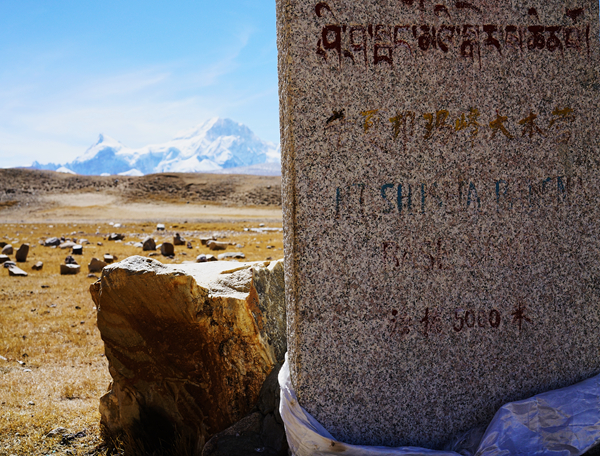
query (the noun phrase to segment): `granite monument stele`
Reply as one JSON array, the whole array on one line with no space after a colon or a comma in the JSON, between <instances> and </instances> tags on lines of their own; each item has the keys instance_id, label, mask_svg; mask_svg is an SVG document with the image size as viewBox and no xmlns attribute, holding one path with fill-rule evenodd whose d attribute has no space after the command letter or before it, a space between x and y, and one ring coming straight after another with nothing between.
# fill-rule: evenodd
<instances>
[{"instance_id":1,"label":"granite monument stele","mask_svg":"<svg viewBox=\"0 0 600 456\"><path fill-rule=\"evenodd\" d=\"M300 404L339 440L355 444L439 448L462 432L487 423L502 404L580 381L600 372L600 273L599 28L598 0L326 0L277 0L281 134L282 144L288 341L291 378Z\"/></svg>"}]
</instances>

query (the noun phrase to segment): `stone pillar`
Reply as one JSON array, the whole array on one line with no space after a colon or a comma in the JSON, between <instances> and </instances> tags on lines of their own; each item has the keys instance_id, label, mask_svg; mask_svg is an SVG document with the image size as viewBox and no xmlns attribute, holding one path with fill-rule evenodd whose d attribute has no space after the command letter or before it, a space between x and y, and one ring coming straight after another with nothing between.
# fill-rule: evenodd
<instances>
[{"instance_id":1,"label":"stone pillar","mask_svg":"<svg viewBox=\"0 0 600 456\"><path fill-rule=\"evenodd\" d=\"M598 329L600 325L600 244L598 111L600 83L598 76L598 1L515 1L481 0L434 2L427 0L277 0L289 358L292 380L300 403L339 440L366 445L414 445L439 448L454 435L489 421L501 404L579 381L600 372Z\"/></svg>"}]
</instances>

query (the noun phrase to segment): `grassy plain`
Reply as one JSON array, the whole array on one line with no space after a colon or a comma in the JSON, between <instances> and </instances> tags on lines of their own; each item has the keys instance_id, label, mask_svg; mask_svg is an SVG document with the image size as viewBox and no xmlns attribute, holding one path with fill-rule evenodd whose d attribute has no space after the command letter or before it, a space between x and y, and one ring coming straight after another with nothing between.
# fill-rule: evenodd
<instances>
[{"instance_id":1,"label":"grassy plain","mask_svg":"<svg viewBox=\"0 0 600 456\"><path fill-rule=\"evenodd\" d=\"M244 262L283 258L282 232L257 233L243 229L257 227L261 221L268 227L281 227L281 211L276 207L249 209L179 203L173 212L173 205L160 203L130 212L127 205L116 202L110 207L97 207L98 201L87 200L85 204L73 204L72 198L64 198L70 204L54 206L54 213L34 208L0 207L0 240L11 244L15 249L25 242L31 244L27 262L17 264L29 277L10 277L7 269L0 267L0 456L22 455L79 454L99 455L107 453L100 438L98 400L109 389L110 377L101 339L96 324L96 312L87 288L97 279L88 277L87 265L93 257L101 259L105 253L116 255L120 260L135 254L146 255L150 253L130 244L151 235L159 243L172 240L175 231L191 242L193 247L177 246L174 260L159 255L154 258L165 263L179 263L193 260L201 253L216 253L201 245L199 238L213 235L241 246L231 245L226 251L242 251L246 257ZM78 275L60 276L59 266L71 252L67 249L43 247L39 241L53 236L88 240L90 244L84 246L83 255L74 257L82 267ZM121 242L107 241L107 235L113 232L125 233L126 237ZM156 221L162 219L166 226L166 231L155 232ZM38 260L44 263L42 271L35 271L31 268ZM207 221L200 221L202 210L210 211ZM119 228L108 223L125 220Z\"/></svg>"}]
</instances>

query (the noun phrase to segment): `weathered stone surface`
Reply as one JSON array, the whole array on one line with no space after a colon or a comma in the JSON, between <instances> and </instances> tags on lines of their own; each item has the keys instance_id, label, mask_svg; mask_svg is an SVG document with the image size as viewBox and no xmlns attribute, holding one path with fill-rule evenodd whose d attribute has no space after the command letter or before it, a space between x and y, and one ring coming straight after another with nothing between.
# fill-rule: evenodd
<instances>
[{"instance_id":1,"label":"weathered stone surface","mask_svg":"<svg viewBox=\"0 0 600 456\"><path fill-rule=\"evenodd\" d=\"M226 242L214 241L208 241L206 245L208 246L210 250L225 250L229 245L230 244Z\"/></svg>"},{"instance_id":2,"label":"weathered stone surface","mask_svg":"<svg viewBox=\"0 0 600 456\"><path fill-rule=\"evenodd\" d=\"M25 243L19 247L15 254L15 258L17 262L26 262L29 251L29 244Z\"/></svg>"},{"instance_id":3,"label":"weathered stone surface","mask_svg":"<svg viewBox=\"0 0 600 456\"><path fill-rule=\"evenodd\" d=\"M1 253L5 255L12 255L14 250L11 244L7 244L2 248Z\"/></svg>"},{"instance_id":4,"label":"weathered stone surface","mask_svg":"<svg viewBox=\"0 0 600 456\"><path fill-rule=\"evenodd\" d=\"M29 275L27 273L16 266L10 266L8 269L9 276L18 276L25 277Z\"/></svg>"},{"instance_id":5,"label":"weathered stone surface","mask_svg":"<svg viewBox=\"0 0 600 456\"><path fill-rule=\"evenodd\" d=\"M160 249L162 255L165 256L173 256L175 253L173 244L166 242L161 244Z\"/></svg>"},{"instance_id":6,"label":"weathered stone surface","mask_svg":"<svg viewBox=\"0 0 600 456\"><path fill-rule=\"evenodd\" d=\"M38 261L32 266L32 270L42 270L43 268L43 263L42 261Z\"/></svg>"},{"instance_id":7,"label":"weathered stone surface","mask_svg":"<svg viewBox=\"0 0 600 456\"><path fill-rule=\"evenodd\" d=\"M69 275L78 274L80 271L80 266L76 264L61 264L60 267L60 274L63 275Z\"/></svg>"},{"instance_id":8,"label":"weathered stone surface","mask_svg":"<svg viewBox=\"0 0 600 456\"><path fill-rule=\"evenodd\" d=\"M258 453L273 456L287 456L288 450L284 427L278 412L279 402L279 387L277 376L281 366L277 365L265 381L261 389L257 405L249 415L225 430L212 437L207 443L202 452L202 456L245 456Z\"/></svg>"},{"instance_id":9,"label":"weathered stone surface","mask_svg":"<svg viewBox=\"0 0 600 456\"><path fill-rule=\"evenodd\" d=\"M155 241L152 237L148 237L144 240L143 245L143 251L152 251L156 250L156 246Z\"/></svg>"},{"instance_id":10,"label":"weathered stone surface","mask_svg":"<svg viewBox=\"0 0 600 456\"><path fill-rule=\"evenodd\" d=\"M263 382L275 364L281 361L285 352L285 312L283 292L283 268L281 260L266 267L264 263L232 263L222 262L187 265L164 265L150 258L135 256L104 269L101 280L89 287L98 311L98 325L103 339L113 381L112 391L101 399L102 422L111 433L134 432L148 420L160 421L162 429L197 442L195 451L199 452L207 439L243 418L256 404ZM265 291L278 292L279 296L264 296Z\"/></svg>"},{"instance_id":11,"label":"weathered stone surface","mask_svg":"<svg viewBox=\"0 0 600 456\"><path fill-rule=\"evenodd\" d=\"M245 254L241 252L226 252L228 253L219 254L218 256L218 260L238 259L242 259L245 258Z\"/></svg>"},{"instance_id":12,"label":"weathered stone surface","mask_svg":"<svg viewBox=\"0 0 600 456\"><path fill-rule=\"evenodd\" d=\"M45 246L59 246L61 243L60 239L56 237L52 237L45 240L44 243Z\"/></svg>"},{"instance_id":13,"label":"weathered stone surface","mask_svg":"<svg viewBox=\"0 0 600 456\"><path fill-rule=\"evenodd\" d=\"M182 237L181 237L179 233L176 233L174 237L173 238L173 244L176 245L185 245L186 240Z\"/></svg>"},{"instance_id":14,"label":"weathered stone surface","mask_svg":"<svg viewBox=\"0 0 600 456\"><path fill-rule=\"evenodd\" d=\"M287 299L291 378L300 403L337 438L352 443L376 445L416 445L437 448L454 435L488 421L501 404L572 383L600 372L597 332L600 325L600 220L598 2L471 0L467 2L427 2L386 0L336 1L278 0L278 31Z\"/></svg>"},{"instance_id":15,"label":"weathered stone surface","mask_svg":"<svg viewBox=\"0 0 600 456\"><path fill-rule=\"evenodd\" d=\"M108 264L104 261L99 260L96 258L92 258L89 264L88 265L88 270L90 273L97 272L101 272L104 267Z\"/></svg>"}]
</instances>

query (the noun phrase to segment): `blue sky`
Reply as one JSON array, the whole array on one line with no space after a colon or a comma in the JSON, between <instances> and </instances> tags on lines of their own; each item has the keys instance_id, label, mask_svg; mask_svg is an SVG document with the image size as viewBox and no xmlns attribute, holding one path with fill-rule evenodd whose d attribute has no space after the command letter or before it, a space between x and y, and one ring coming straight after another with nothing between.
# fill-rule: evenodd
<instances>
[{"instance_id":1,"label":"blue sky","mask_svg":"<svg viewBox=\"0 0 600 456\"><path fill-rule=\"evenodd\" d=\"M233 0L225 2L191 1L83 0L73 1L19 0L0 2L0 167L28 165L33 161L63 163L74 159L95 142L100 133L110 136L131 147L163 142L213 116L227 117L247 125L261 138L277 143L279 139L275 0Z\"/></svg>"}]
</instances>

